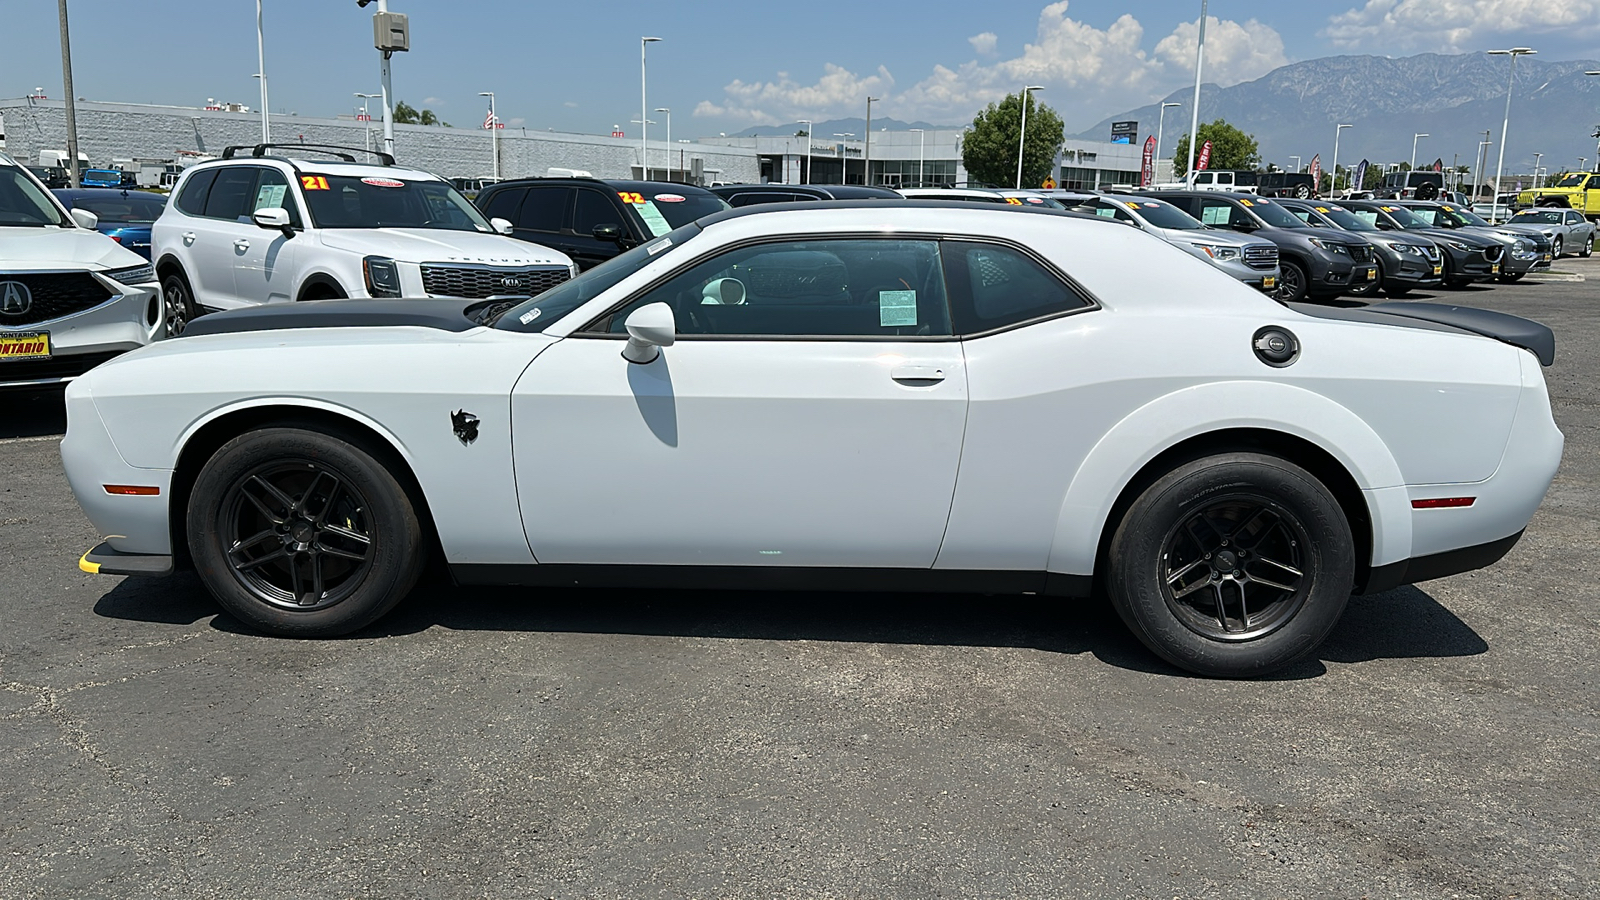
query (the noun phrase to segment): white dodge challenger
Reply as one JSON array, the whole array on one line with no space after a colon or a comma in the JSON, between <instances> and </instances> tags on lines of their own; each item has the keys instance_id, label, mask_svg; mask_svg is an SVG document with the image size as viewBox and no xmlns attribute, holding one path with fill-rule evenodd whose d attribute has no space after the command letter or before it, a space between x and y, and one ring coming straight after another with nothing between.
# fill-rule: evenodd
<instances>
[{"instance_id":1,"label":"white dodge challenger","mask_svg":"<svg viewBox=\"0 0 1600 900\"><path fill-rule=\"evenodd\" d=\"M68 388L64 465L80 505L106 539L79 561L91 573L160 575L192 565L225 609L253 627L282 636L331 636L367 626L402 600L434 553L461 585L723 586L1108 596L1136 636L1164 660L1202 675L1251 676L1276 670L1314 651L1342 615L1349 596L1493 564L1520 538L1554 477L1563 450L1540 367L1554 361L1554 335L1543 325L1493 312L1411 302L1342 310L1282 305L1157 238L1092 216L932 202L803 204L718 213L656 239L534 299L347 301L272 305L199 318L185 335L102 364Z\"/></svg>"}]
</instances>

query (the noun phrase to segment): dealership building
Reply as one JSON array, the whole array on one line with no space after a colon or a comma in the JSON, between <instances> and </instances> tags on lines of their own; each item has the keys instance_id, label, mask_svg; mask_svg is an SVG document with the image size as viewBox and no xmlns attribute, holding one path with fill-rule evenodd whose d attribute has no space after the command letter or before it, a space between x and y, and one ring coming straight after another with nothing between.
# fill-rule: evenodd
<instances>
[{"instance_id":1,"label":"dealership building","mask_svg":"<svg viewBox=\"0 0 1600 900\"><path fill-rule=\"evenodd\" d=\"M485 129L396 124L395 157L399 163L447 177L488 178L494 171L494 146L498 145L501 178L546 175L553 169L585 171L601 178L638 178L642 173L639 139L509 128L499 129L497 143ZM227 145L255 145L262 138L259 112L157 105L78 101L75 111L80 154L92 166L172 161L184 164L220 154ZM756 154L745 148L696 142L649 142L649 177L692 183L757 181L760 171ZM5 151L23 163L40 164L40 150L67 156L65 102L38 98L0 99L0 119ZM275 143L329 144L357 148L382 146L381 114L364 123L353 115L328 118L273 114L270 123Z\"/></svg>"}]
</instances>

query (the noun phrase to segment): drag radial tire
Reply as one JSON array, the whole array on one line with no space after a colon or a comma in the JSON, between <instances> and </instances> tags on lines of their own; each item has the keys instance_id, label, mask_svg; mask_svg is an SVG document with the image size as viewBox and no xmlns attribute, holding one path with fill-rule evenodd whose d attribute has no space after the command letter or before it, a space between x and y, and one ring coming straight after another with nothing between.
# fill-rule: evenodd
<instances>
[{"instance_id":1,"label":"drag radial tire","mask_svg":"<svg viewBox=\"0 0 1600 900\"><path fill-rule=\"evenodd\" d=\"M204 465L194 485L187 510L188 542L198 573L222 606L247 625L266 633L294 637L330 637L363 628L389 611L410 591L424 567L427 555L422 528L406 491L385 466L357 444L323 433L291 427L270 427L242 434L222 446Z\"/></svg>"},{"instance_id":2,"label":"drag radial tire","mask_svg":"<svg viewBox=\"0 0 1600 900\"><path fill-rule=\"evenodd\" d=\"M1121 618L1146 646L1173 665L1209 677L1247 677L1267 674L1294 663L1317 648L1340 619L1353 587L1355 556L1349 523L1334 497L1313 475L1281 458L1237 451L1183 463L1147 487L1128 509L1109 544L1109 594Z\"/></svg>"}]
</instances>

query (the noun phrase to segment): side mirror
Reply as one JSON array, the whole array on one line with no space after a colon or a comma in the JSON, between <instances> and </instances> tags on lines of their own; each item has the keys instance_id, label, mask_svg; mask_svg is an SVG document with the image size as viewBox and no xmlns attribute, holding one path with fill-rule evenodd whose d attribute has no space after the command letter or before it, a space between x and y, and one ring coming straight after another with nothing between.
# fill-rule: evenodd
<instances>
[{"instance_id":1,"label":"side mirror","mask_svg":"<svg viewBox=\"0 0 1600 900\"><path fill-rule=\"evenodd\" d=\"M294 233L287 210L280 207L259 209L252 214L252 221L261 228L282 231L286 237L292 238Z\"/></svg>"},{"instance_id":2,"label":"side mirror","mask_svg":"<svg viewBox=\"0 0 1600 900\"><path fill-rule=\"evenodd\" d=\"M1252 220L1248 219L1242 219L1231 223L1230 227L1234 230L1247 233L1258 231L1260 226Z\"/></svg>"},{"instance_id":3,"label":"side mirror","mask_svg":"<svg viewBox=\"0 0 1600 900\"><path fill-rule=\"evenodd\" d=\"M97 229L98 223L98 215L87 210L76 208L70 209L70 217L79 225L84 228L91 230Z\"/></svg>"},{"instance_id":4,"label":"side mirror","mask_svg":"<svg viewBox=\"0 0 1600 900\"><path fill-rule=\"evenodd\" d=\"M494 231L501 235L510 236L513 234L514 226L512 222L506 219L499 217L490 218L490 224Z\"/></svg>"},{"instance_id":5,"label":"side mirror","mask_svg":"<svg viewBox=\"0 0 1600 900\"><path fill-rule=\"evenodd\" d=\"M674 345L675 339L675 318L671 307L661 301L638 308L625 319L625 325L629 338L622 352L622 357L631 363L645 364L652 362L660 356L660 348Z\"/></svg>"},{"instance_id":6,"label":"side mirror","mask_svg":"<svg viewBox=\"0 0 1600 900\"><path fill-rule=\"evenodd\" d=\"M619 242L624 237L620 226L615 224L603 224L595 226L592 230L592 236L599 240L611 242Z\"/></svg>"}]
</instances>

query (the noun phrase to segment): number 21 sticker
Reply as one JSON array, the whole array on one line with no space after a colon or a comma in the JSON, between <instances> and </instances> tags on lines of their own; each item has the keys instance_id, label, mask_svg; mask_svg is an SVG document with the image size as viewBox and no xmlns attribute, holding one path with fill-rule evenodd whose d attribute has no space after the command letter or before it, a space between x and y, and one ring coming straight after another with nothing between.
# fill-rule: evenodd
<instances>
[{"instance_id":1,"label":"number 21 sticker","mask_svg":"<svg viewBox=\"0 0 1600 900\"><path fill-rule=\"evenodd\" d=\"M329 184L325 176L303 175L300 178L303 190L330 190Z\"/></svg>"}]
</instances>

